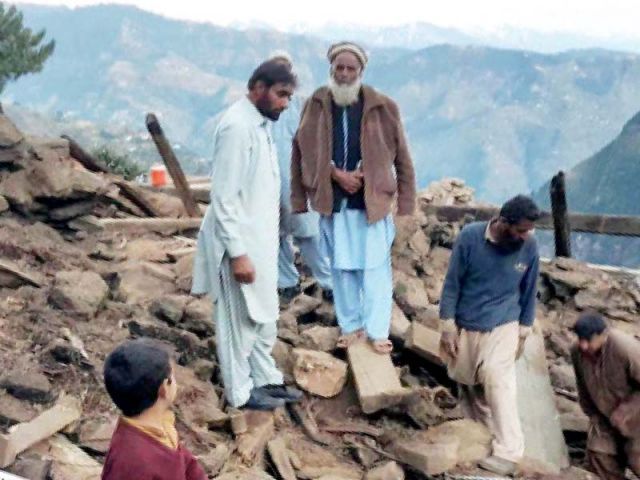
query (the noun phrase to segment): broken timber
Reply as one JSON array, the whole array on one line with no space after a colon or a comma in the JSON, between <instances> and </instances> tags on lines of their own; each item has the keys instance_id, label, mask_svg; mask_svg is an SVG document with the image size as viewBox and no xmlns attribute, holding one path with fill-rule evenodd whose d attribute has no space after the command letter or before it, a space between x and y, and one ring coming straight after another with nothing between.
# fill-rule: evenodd
<instances>
[{"instance_id":1,"label":"broken timber","mask_svg":"<svg viewBox=\"0 0 640 480\"><path fill-rule=\"evenodd\" d=\"M62 138L68 141L69 145L69 152L71 156L89 170L94 172L109 173L109 170L103 165L92 155L87 152L73 139L67 135L62 135Z\"/></svg>"},{"instance_id":2,"label":"broken timber","mask_svg":"<svg viewBox=\"0 0 640 480\"><path fill-rule=\"evenodd\" d=\"M146 118L146 122L147 128L164 162L187 212L190 217L200 217L201 213L177 158L161 127L157 118L153 113L149 113Z\"/></svg>"},{"instance_id":3,"label":"broken timber","mask_svg":"<svg viewBox=\"0 0 640 480\"><path fill-rule=\"evenodd\" d=\"M146 231L159 233L167 235L188 230L199 229L202 218L108 218L100 219L90 216L85 216L73 220L69 225L72 228L80 230L96 231L119 232L135 232Z\"/></svg>"},{"instance_id":4,"label":"broken timber","mask_svg":"<svg viewBox=\"0 0 640 480\"><path fill-rule=\"evenodd\" d=\"M362 411L367 414L399 404L407 397L409 390L402 387L395 368L389 354L380 354L374 351L369 342L357 342L348 347L348 357Z\"/></svg>"},{"instance_id":5,"label":"broken timber","mask_svg":"<svg viewBox=\"0 0 640 480\"><path fill-rule=\"evenodd\" d=\"M10 428L8 433L0 436L0 468L4 468L12 464L15 460L17 455L39 442L50 437L71 423L79 419L81 415L80 402L72 397L66 396L50 409L44 412L34 419L29 422L16 425Z\"/></svg>"}]
</instances>

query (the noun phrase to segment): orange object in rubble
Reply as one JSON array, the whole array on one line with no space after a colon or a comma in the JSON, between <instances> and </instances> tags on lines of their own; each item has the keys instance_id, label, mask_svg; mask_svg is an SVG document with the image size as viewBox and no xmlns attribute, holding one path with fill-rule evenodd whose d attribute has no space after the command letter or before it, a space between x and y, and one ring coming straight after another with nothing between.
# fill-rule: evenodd
<instances>
[{"instance_id":1,"label":"orange object in rubble","mask_svg":"<svg viewBox=\"0 0 640 480\"><path fill-rule=\"evenodd\" d=\"M153 165L150 170L150 182L153 187L161 187L167 184L167 174L165 166L161 165Z\"/></svg>"}]
</instances>

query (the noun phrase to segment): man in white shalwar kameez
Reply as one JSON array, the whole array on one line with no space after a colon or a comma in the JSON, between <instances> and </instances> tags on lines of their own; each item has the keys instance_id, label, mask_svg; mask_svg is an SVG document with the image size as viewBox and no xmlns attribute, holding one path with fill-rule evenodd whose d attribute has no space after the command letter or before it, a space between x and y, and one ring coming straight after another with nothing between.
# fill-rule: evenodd
<instances>
[{"instance_id":1,"label":"man in white shalwar kameez","mask_svg":"<svg viewBox=\"0 0 640 480\"><path fill-rule=\"evenodd\" d=\"M270 131L270 120L275 122L287 106L297 82L289 68L273 61L266 61L256 69L248 83L249 93L234 104L219 118L214 137L214 149L211 178L212 183L210 204L201 225L195 259L192 294L209 293L215 304L215 318L217 351L227 402L233 407L270 410L301 398L301 392L283 385L283 378L271 354L277 333L276 323L279 315L277 294L280 181L278 162Z\"/></svg>"}]
</instances>

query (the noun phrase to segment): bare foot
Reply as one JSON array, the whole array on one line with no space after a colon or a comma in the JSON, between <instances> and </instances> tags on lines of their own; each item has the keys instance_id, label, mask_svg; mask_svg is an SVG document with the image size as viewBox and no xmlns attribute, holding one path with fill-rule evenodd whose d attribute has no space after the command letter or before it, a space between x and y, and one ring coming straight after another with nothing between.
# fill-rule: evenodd
<instances>
[{"instance_id":1,"label":"bare foot","mask_svg":"<svg viewBox=\"0 0 640 480\"><path fill-rule=\"evenodd\" d=\"M337 348L345 349L354 343L364 338L364 331L361 329L355 331L348 334L344 334L339 337L337 343Z\"/></svg>"},{"instance_id":2,"label":"bare foot","mask_svg":"<svg viewBox=\"0 0 640 480\"><path fill-rule=\"evenodd\" d=\"M388 354L392 352L393 346L392 342L388 339L382 339L380 340L372 340L371 343L373 348L377 353L382 354Z\"/></svg>"}]
</instances>

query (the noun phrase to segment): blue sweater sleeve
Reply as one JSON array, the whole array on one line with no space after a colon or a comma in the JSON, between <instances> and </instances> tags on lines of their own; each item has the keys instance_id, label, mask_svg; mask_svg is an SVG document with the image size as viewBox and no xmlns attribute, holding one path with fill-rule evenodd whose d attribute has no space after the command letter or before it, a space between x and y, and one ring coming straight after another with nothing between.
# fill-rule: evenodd
<instances>
[{"instance_id":1,"label":"blue sweater sleeve","mask_svg":"<svg viewBox=\"0 0 640 480\"><path fill-rule=\"evenodd\" d=\"M456 315L456 310L462 285L463 279L466 269L467 247L465 239L465 233L463 230L458 237L453 249L443 287L440 300L440 319L454 319Z\"/></svg>"},{"instance_id":2,"label":"blue sweater sleeve","mask_svg":"<svg viewBox=\"0 0 640 480\"><path fill-rule=\"evenodd\" d=\"M532 255L532 259L526 272L521 282L520 289L520 299L519 301L521 309L519 323L524 326L532 326L535 316L535 312L537 289L537 282L539 270L539 255L536 247L534 243L534 250Z\"/></svg>"}]
</instances>

